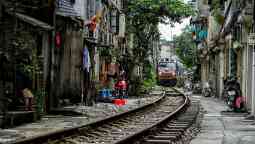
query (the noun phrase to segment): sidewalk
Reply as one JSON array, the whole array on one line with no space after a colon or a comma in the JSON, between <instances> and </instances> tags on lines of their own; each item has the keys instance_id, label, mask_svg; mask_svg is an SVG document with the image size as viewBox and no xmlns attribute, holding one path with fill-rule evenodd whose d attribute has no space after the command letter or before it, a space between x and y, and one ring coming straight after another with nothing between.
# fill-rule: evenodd
<instances>
[{"instance_id":1,"label":"sidewalk","mask_svg":"<svg viewBox=\"0 0 255 144\"><path fill-rule=\"evenodd\" d=\"M222 111L226 111L227 109L226 105L221 100L214 98L207 98L199 96L193 96L195 95L191 96L196 99L200 99L202 107L204 110L204 115L201 126L201 130L199 134L191 141L191 144L255 144L255 128L254 121L246 120L244 119L247 114L241 113L222 112Z\"/></svg>"}]
</instances>

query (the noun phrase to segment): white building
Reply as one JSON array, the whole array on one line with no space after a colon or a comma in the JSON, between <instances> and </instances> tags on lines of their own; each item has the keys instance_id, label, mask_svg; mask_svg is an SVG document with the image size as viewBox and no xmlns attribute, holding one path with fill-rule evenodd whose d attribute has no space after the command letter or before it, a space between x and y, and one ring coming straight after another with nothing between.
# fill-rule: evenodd
<instances>
[{"instance_id":1,"label":"white building","mask_svg":"<svg viewBox=\"0 0 255 144\"><path fill-rule=\"evenodd\" d=\"M161 41L160 44L160 58L167 58L171 59L174 55L175 57L175 50L174 43L172 42L165 41Z\"/></svg>"}]
</instances>

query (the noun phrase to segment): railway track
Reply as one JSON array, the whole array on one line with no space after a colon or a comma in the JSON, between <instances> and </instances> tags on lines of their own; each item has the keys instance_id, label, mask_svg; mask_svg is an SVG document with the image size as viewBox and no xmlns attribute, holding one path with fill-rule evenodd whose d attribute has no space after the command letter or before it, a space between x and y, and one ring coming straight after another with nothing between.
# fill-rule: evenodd
<instances>
[{"instance_id":1,"label":"railway track","mask_svg":"<svg viewBox=\"0 0 255 144\"><path fill-rule=\"evenodd\" d=\"M194 125L196 125L196 122L199 115L199 111L200 107L198 101L191 101L189 105L190 106L186 106L181 110L176 113L173 113L160 122L149 128L144 129L137 133L119 141L115 143L118 144L189 144L191 138L189 134L185 133Z\"/></svg>"},{"instance_id":2,"label":"railway track","mask_svg":"<svg viewBox=\"0 0 255 144\"><path fill-rule=\"evenodd\" d=\"M133 143L148 143L169 142L177 140L180 136L191 123L195 119L193 113L176 118L180 113L187 111L196 111L192 106L187 109L189 103L189 99L185 96L176 90L172 89L166 89L163 93L161 98L153 103L112 117L107 118L103 120L83 126L69 129L37 137L26 139L19 141L13 143L20 144L87 144L110 144L117 143L119 144L124 143L128 144ZM160 131L164 131L163 133Z\"/></svg>"}]
</instances>

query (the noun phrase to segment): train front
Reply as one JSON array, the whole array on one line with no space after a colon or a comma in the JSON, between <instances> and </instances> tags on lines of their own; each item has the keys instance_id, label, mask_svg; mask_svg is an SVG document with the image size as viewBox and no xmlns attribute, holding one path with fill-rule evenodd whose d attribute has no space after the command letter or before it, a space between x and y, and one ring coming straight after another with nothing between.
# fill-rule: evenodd
<instances>
[{"instance_id":1,"label":"train front","mask_svg":"<svg viewBox=\"0 0 255 144\"><path fill-rule=\"evenodd\" d=\"M176 66L177 67L175 62L160 62L158 65L158 70L157 74L158 82L160 85L166 85L175 86L177 82L176 72L177 70Z\"/></svg>"}]
</instances>

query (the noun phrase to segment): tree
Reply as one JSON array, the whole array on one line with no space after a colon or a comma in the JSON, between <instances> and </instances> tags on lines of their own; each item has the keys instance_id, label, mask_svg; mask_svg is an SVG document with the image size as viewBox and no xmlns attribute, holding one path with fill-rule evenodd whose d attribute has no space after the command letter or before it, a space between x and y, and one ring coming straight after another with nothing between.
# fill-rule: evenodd
<instances>
[{"instance_id":1,"label":"tree","mask_svg":"<svg viewBox=\"0 0 255 144\"><path fill-rule=\"evenodd\" d=\"M174 41L176 49L176 53L180 59L181 59L183 64L188 68L190 68L196 64L196 59L195 59L197 56L196 51L196 45L193 40L191 32L189 32L189 27L186 27L183 31L183 33L179 36L174 37L173 41Z\"/></svg>"},{"instance_id":2,"label":"tree","mask_svg":"<svg viewBox=\"0 0 255 144\"><path fill-rule=\"evenodd\" d=\"M133 48L129 54L129 70L128 74L130 78L132 73L135 66L140 65L145 68L144 64L150 54L152 50L150 46L153 40L159 40L159 36L160 36L158 28L158 23L168 23L172 24L176 22L181 22L182 19L189 16L193 14L192 8L188 5L179 0L133 0L128 2L128 9L127 13L128 25L127 24L128 33L134 34Z\"/></svg>"}]
</instances>

